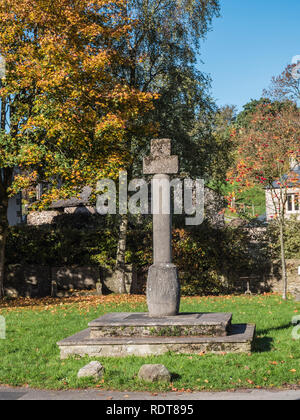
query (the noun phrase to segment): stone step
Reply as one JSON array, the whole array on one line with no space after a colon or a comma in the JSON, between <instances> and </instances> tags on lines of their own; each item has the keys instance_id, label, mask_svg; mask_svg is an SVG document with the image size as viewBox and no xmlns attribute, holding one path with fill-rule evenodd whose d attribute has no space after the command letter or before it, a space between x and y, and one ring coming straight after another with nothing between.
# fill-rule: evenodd
<instances>
[{"instance_id":1,"label":"stone step","mask_svg":"<svg viewBox=\"0 0 300 420\"><path fill-rule=\"evenodd\" d=\"M111 313L103 316L96 320L89 323L90 331L90 338L119 337L172 337L201 336L226 336L231 326L232 313L196 313L180 314L175 316L160 318L151 318L148 313Z\"/></svg>"},{"instance_id":2,"label":"stone step","mask_svg":"<svg viewBox=\"0 0 300 420\"><path fill-rule=\"evenodd\" d=\"M250 353L252 348L252 344L255 334L255 325L251 324L231 325L228 336L206 337L122 337L114 337L90 338L90 328L83 331L58 343L60 350L61 358L64 359L74 355L84 357L84 356L97 357L123 357L131 355L140 356L160 355L170 351L179 354L187 354L212 353L216 354L231 353Z\"/></svg>"}]
</instances>

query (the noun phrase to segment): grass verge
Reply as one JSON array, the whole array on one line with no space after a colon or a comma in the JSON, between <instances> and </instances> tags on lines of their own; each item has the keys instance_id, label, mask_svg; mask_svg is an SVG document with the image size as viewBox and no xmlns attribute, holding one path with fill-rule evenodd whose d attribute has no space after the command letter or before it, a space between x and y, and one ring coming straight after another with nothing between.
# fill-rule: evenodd
<instances>
[{"instance_id":1,"label":"grass verge","mask_svg":"<svg viewBox=\"0 0 300 420\"><path fill-rule=\"evenodd\" d=\"M233 323L255 323L257 327L257 335L252 354L239 355L235 354L213 355L209 354L189 355L178 355L171 353L155 357L97 358L72 358L61 362L57 342L87 327L88 322L108 312L135 312L146 311L146 305L144 296L129 296L83 297L60 300L52 299L36 300L24 299L13 301L0 301L0 314L6 319L6 340L0 340L0 384L46 389L67 389L94 388L127 391L179 391L183 392L202 391L214 391L245 388L277 388L300 385L300 341L292 338L293 327L291 323L293 317L300 315L300 304L291 300L283 301L280 296L272 294L259 296L235 296L182 298L181 312L233 312ZM136 377L140 368L144 363L163 363L173 374L172 384L145 384ZM99 360L105 367L104 379L98 382L85 379L77 379L77 371L91 360Z\"/></svg>"}]
</instances>

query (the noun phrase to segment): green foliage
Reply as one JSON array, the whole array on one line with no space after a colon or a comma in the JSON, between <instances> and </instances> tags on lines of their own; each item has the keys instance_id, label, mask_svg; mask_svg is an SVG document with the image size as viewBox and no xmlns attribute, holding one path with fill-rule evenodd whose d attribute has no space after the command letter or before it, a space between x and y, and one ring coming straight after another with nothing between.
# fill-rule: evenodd
<instances>
[{"instance_id":1,"label":"green foliage","mask_svg":"<svg viewBox=\"0 0 300 420\"><path fill-rule=\"evenodd\" d=\"M286 221L285 224L284 242L286 258L293 259L300 259L300 221L297 221L295 217L291 219ZM280 245L279 228L277 222L269 223L268 230L269 239L272 249L274 258L280 258Z\"/></svg>"},{"instance_id":2,"label":"green foliage","mask_svg":"<svg viewBox=\"0 0 300 420\"><path fill-rule=\"evenodd\" d=\"M55 266L66 265L73 265L99 264L103 266L110 266L114 261L116 250L116 235L113 235L111 229L106 229L84 230L67 227L63 228L56 228L27 226L25 227L17 227L11 228L7 242L7 264L23 263L26 264L51 265Z\"/></svg>"},{"instance_id":3,"label":"green foliage","mask_svg":"<svg viewBox=\"0 0 300 420\"><path fill-rule=\"evenodd\" d=\"M238 228L226 227L222 229L216 229L207 224L206 223L194 230L178 230L175 235L175 239L173 243L175 257L174 259L178 267L181 274L182 291L184 295L217 295L233 291L240 276L255 273L258 268L258 259L266 260L266 250L261 249L259 253L255 253L252 248L249 233L246 229Z\"/></svg>"},{"instance_id":4,"label":"green foliage","mask_svg":"<svg viewBox=\"0 0 300 420\"><path fill-rule=\"evenodd\" d=\"M222 195L227 196L231 193L235 192L237 198L236 198L235 202L237 211L236 216L239 217L247 216L247 218L257 218L257 216L264 215L266 212L266 201L265 190L259 186L255 186L252 188L247 189L241 192L238 192L240 187L237 183L233 184L227 183L224 185L222 185L221 190Z\"/></svg>"},{"instance_id":5,"label":"green foliage","mask_svg":"<svg viewBox=\"0 0 300 420\"><path fill-rule=\"evenodd\" d=\"M246 229L226 227L222 229L214 229L207 222L197 228L191 229L176 228L173 232L173 244L174 262L177 266L181 277L182 291L183 295L201 295L218 294L230 291L233 286L233 281L239 278L240 273L254 273L258 265L258 258L266 258L262 249L259 254L251 251L249 234ZM98 265L105 268L114 268L118 237L118 230L112 225L102 226L100 222L92 228L73 227L66 225L48 226L40 227L28 226L11 228L7 243L7 264L19 263L57 266L66 265ZM135 265L138 271L145 273L152 262L152 225L148 224L140 227L132 226L129 230L127 240L126 263ZM253 255L258 255L254 259Z\"/></svg>"},{"instance_id":6,"label":"green foliage","mask_svg":"<svg viewBox=\"0 0 300 420\"><path fill-rule=\"evenodd\" d=\"M291 106L291 102L287 101L282 102L278 101L273 101L267 98L262 98L258 100L252 100L243 107L245 109L240 113L239 113L236 119L236 127L248 127L251 121L259 106L266 106L266 115L275 115L284 109Z\"/></svg>"},{"instance_id":7,"label":"green foliage","mask_svg":"<svg viewBox=\"0 0 300 420\"><path fill-rule=\"evenodd\" d=\"M212 158L220 148L212 134L212 126L216 107L210 95L210 78L199 70L196 65L197 57L200 47L200 42L211 28L213 17L219 17L219 0L172 1L166 0L132 0L128 2L128 13L138 19L132 30L132 35L130 42L122 43L122 48L131 59L128 65L123 65L122 72L129 85L139 89L158 93L159 97L155 104L155 108L139 118L141 124L154 125L157 137L166 138L171 138L174 152L180 157L181 171L196 176L210 177L213 171ZM129 133L127 147L135 157L131 167L127 167L128 171L132 171L136 175L140 174L141 166L141 156L147 154L150 136L133 135ZM139 58L145 56L145 61Z\"/></svg>"}]
</instances>

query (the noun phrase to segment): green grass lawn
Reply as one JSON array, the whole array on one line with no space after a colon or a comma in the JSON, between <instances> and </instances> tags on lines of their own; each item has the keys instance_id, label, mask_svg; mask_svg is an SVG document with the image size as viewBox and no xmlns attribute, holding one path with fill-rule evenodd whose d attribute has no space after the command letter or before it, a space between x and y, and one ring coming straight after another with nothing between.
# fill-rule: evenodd
<instances>
[{"instance_id":1,"label":"green grass lawn","mask_svg":"<svg viewBox=\"0 0 300 420\"><path fill-rule=\"evenodd\" d=\"M292 338L293 327L290 322L294 316L300 315L300 303L296 303L291 300L285 302L277 295L265 295L261 296L201 297L182 299L181 312L233 312L233 323L255 323L257 327L257 335L252 354L196 355L177 355L170 353L156 357L98 358L105 368L104 379L98 382L86 379L77 380L77 371L92 359L86 358L74 358L61 361L56 342L86 328L88 322L107 312L134 312L146 311L145 298L140 296L131 296L85 297L66 300L19 300L15 302L0 302L0 314L6 318L7 330L6 340L0 340L0 384L15 386L27 386L47 389L94 388L126 391L143 390L147 391L220 390L244 388L277 388L292 385L300 386L300 341ZM173 384L145 384L136 377L140 368L144 363L163 363L173 374Z\"/></svg>"},{"instance_id":2,"label":"green grass lawn","mask_svg":"<svg viewBox=\"0 0 300 420\"><path fill-rule=\"evenodd\" d=\"M249 217L255 217L260 216L266 213L266 203L265 190L257 186L239 193L236 192L241 188L237 183L233 186L229 184L223 187L222 192L225 196L231 192L235 191L237 199L236 202L237 213L232 213L227 209L226 214L225 212L227 218L232 219L240 217L240 212L243 212L243 206L245 206L245 214Z\"/></svg>"}]
</instances>

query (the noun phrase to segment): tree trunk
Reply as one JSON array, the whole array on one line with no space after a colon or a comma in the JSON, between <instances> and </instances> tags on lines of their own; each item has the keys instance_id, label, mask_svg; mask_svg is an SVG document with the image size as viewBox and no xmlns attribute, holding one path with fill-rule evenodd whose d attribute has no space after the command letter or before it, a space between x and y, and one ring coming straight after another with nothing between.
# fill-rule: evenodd
<instances>
[{"instance_id":1,"label":"tree trunk","mask_svg":"<svg viewBox=\"0 0 300 420\"><path fill-rule=\"evenodd\" d=\"M4 297L4 285L5 263L5 250L6 242L8 231L8 222L7 218L8 202L8 198L6 197L0 197L0 252L0 298Z\"/></svg>"},{"instance_id":2,"label":"tree trunk","mask_svg":"<svg viewBox=\"0 0 300 420\"><path fill-rule=\"evenodd\" d=\"M1 130L5 131L6 125L6 112L7 114L6 104L7 100L6 97L1 97L1 109L0 126Z\"/></svg>"},{"instance_id":3,"label":"tree trunk","mask_svg":"<svg viewBox=\"0 0 300 420\"><path fill-rule=\"evenodd\" d=\"M126 267L125 258L127 238L128 222L128 215L121 215L121 219L119 232L119 236L117 252L115 273L118 278L120 287L120 293L123 294L127 293L126 286Z\"/></svg>"},{"instance_id":4,"label":"tree trunk","mask_svg":"<svg viewBox=\"0 0 300 420\"><path fill-rule=\"evenodd\" d=\"M288 282L287 277L286 260L285 256L284 239L284 222L282 221L281 220L279 224L280 230L280 237L281 257L282 272L283 290L283 296L282 296L284 300L287 300L287 284Z\"/></svg>"}]
</instances>

